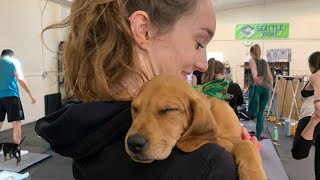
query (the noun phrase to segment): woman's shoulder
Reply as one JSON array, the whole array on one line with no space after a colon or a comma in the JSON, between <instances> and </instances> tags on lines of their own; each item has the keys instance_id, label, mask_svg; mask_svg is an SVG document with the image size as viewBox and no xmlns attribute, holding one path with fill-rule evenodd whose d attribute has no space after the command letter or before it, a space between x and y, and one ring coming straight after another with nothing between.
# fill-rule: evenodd
<instances>
[{"instance_id":1,"label":"woman's shoulder","mask_svg":"<svg viewBox=\"0 0 320 180\"><path fill-rule=\"evenodd\" d=\"M320 72L318 71L319 72L310 75L309 78L309 82L313 85L317 83L320 83Z\"/></svg>"},{"instance_id":2,"label":"woman's shoulder","mask_svg":"<svg viewBox=\"0 0 320 180\"><path fill-rule=\"evenodd\" d=\"M116 179L134 179L147 180L151 179L158 180L169 180L167 179L182 180L214 179L218 180L222 179L231 180L237 178L237 172L234 158L223 148L215 144L207 144L195 151L191 153L185 153L176 148L174 148L171 154L167 159L155 161L149 164L133 162L127 155L124 149L124 145L121 140L110 145L106 149L87 159L75 161L74 171L76 177L82 177L90 174L97 179ZM78 172L77 168L82 169ZM87 179L85 177L78 179Z\"/></svg>"},{"instance_id":3,"label":"woman's shoulder","mask_svg":"<svg viewBox=\"0 0 320 180\"><path fill-rule=\"evenodd\" d=\"M249 61L249 63L252 63L256 61L254 58L250 58Z\"/></svg>"},{"instance_id":4,"label":"woman's shoulder","mask_svg":"<svg viewBox=\"0 0 320 180\"><path fill-rule=\"evenodd\" d=\"M230 179L236 179L237 175L236 166L235 162L234 157L223 148L219 145L209 143L211 144L206 144L201 147L195 151L191 153L186 153L182 152L176 148L174 149L172 154L168 162L170 164L172 163L173 167L179 169L182 165L184 168L178 173L185 174L185 179L188 179L189 176L191 180L192 179L197 179L193 177L198 177L198 179ZM201 173L198 171L194 171L197 169L202 169ZM175 171L168 174L174 174L177 172Z\"/></svg>"}]
</instances>

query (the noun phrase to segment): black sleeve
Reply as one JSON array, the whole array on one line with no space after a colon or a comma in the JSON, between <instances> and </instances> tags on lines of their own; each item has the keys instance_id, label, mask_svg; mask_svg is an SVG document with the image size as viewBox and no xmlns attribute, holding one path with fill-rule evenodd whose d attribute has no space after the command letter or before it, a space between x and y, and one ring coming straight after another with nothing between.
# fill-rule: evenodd
<instances>
[{"instance_id":1,"label":"black sleeve","mask_svg":"<svg viewBox=\"0 0 320 180\"><path fill-rule=\"evenodd\" d=\"M217 179L218 180L222 179L231 180L237 180L238 178L238 174L237 172L235 160L233 156L224 150L220 152L217 149L215 144L210 144L208 148L207 146L208 157L207 155L208 161L208 168L207 172L208 174L202 179L208 179L213 180ZM214 147L209 147L212 146Z\"/></svg>"},{"instance_id":2,"label":"black sleeve","mask_svg":"<svg viewBox=\"0 0 320 180\"><path fill-rule=\"evenodd\" d=\"M81 160L75 160L73 166L73 172L76 180L87 180L91 179L98 180L114 179L121 180L237 180L237 173L236 164L233 156L223 148L216 144L208 144L204 145L192 153L185 153L176 148L173 149L169 157L163 160L155 161L151 163L139 163L132 161L125 151L124 144L124 140L121 140L114 143L93 155Z\"/></svg>"},{"instance_id":3,"label":"black sleeve","mask_svg":"<svg viewBox=\"0 0 320 180\"><path fill-rule=\"evenodd\" d=\"M302 132L305 128L309 122L311 117L310 116L300 119L297 128L296 133L294 137L293 145L291 150L293 158L298 159L300 159L307 158L309 154L310 149L312 145L312 140L308 140L304 139L301 135Z\"/></svg>"}]
</instances>

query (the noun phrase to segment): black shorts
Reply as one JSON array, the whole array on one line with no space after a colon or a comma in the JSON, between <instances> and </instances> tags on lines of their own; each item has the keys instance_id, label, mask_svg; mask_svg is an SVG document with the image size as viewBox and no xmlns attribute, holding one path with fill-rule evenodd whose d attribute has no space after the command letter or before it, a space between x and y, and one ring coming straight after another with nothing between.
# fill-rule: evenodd
<instances>
[{"instance_id":1,"label":"black shorts","mask_svg":"<svg viewBox=\"0 0 320 180\"><path fill-rule=\"evenodd\" d=\"M21 102L19 97L11 96L13 97L6 97L0 98L0 122L3 122L5 118L6 113L7 115L8 122L10 122L24 119L24 114Z\"/></svg>"}]
</instances>

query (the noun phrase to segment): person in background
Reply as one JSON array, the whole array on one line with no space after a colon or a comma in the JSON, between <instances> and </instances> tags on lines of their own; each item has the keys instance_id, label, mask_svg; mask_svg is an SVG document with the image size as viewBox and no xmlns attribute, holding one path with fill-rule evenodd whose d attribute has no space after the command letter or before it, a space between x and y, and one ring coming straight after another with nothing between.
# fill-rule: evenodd
<instances>
[{"instance_id":1,"label":"person in background","mask_svg":"<svg viewBox=\"0 0 320 180\"><path fill-rule=\"evenodd\" d=\"M0 130L6 115L7 115L7 120L12 123L13 129L13 143L19 144L21 140L21 136L22 132L21 127L21 120L24 120L24 114L22 105L20 99L20 95L18 87L18 82L22 88L27 92L31 100L32 104L36 103L36 99L31 92L22 72L20 62L14 58L14 52L9 49L4 49L1 54L0 65Z\"/></svg>"},{"instance_id":2,"label":"person in background","mask_svg":"<svg viewBox=\"0 0 320 180\"><path fill-rule=\"evenodd\" d=\"M238 106L243 104L244 102L244 100L241 88L240 87L237 83L229 82L229 86L227 92L228 96L229 96L226 100L233 109L234 111L237 115L239 118L238 108L237 108ZM225 67L223 63L219 61L215 61L215 67L214 74L215 72L214 78L215 80L224 79L225 79Z\"/></svg>"},{"instance_id":3,"label":"person in background","mask_svg":"<svg viewBox=\"0 0 320 180\"><path fill-rule=\"evenodd\" d=\"M314 168L316 179L320 179L320 128L319 124L320 120L320 52L318 51L313 53L309 57L308 62L310 70L312 74L309 76L309 80L301 91L302 106L300 110L300 115L291 151L294 159L300 159L307 158L309 154L310 149L314 139L315 141L315 151Z\"/></svg>"},{"instance_id":4,"label":"person in background","mask_svg":"<svg viewBox=\"0 0 320 180\"><path fill-rule=\"evenodd\" d=\"M223 63L219 61L212 59L208 61L208 71L205 72L205 77L211 77L212 79L209 81L205 78L204 77L204 82L209 82L213 82L217 84L216 89L221 89L222 87L226 95L225 99L233 109L234 111L237 115L239 117L238 113L237 106L243 104L244 100L243 99L242 91L239 85L235 83L226 81L225 76L225 67ZM221 83L223 85L227 85L227 89L225 92L225 86L220 87Z\"/></svg>"},{"instance_id":5,"label":"person in background","mask_svg":"<svg viewBox=\"0 0 320 180\"><path fill-rule=\"evenodd\" d=\"M125 136L131 125L131 101L147 81L160 74L169 74L178 76L185 80L195 70L205 71L208 67L206 56L206 47L213 37L215 30L215 14L210 0L98 0L75 0L72 5L70 16L63 22L47 28L64 27L69 27L70 29L63 53L64 59L64 68L65 86L72 98L80 101L80 103L69 106L37 121L35 131L51 145L52 150L63 156L71 157L73 161L73 175L76 180L96 179L94 180L118 179L160 180L173 179L189 180L194 179L236 179L236 166L233 157L223 148L215 144L206 144L196 151L189 153L184 153L175 148L167 159L147 164L133 162L125 152Z\"/></svg>"},{"instance_id":6,"label":"person in background","mask_svg":"<svg viewBox=\"0 0 320 180\"><path fill-rule=\"evenodd\" d=\"M204 72L204 73L202 77L202 85L194 86L195 89L209 96L217 97L218 98L222 100L226 100L230 97L229 96L227 92L229 87L229 82L227 81L223 78L215 79L216 71L216 63L220 61L218 61L213 58L210 58L208 61L208 70Z\"/></svg>"},{"instance_id":7,"label":"person in background","mask_svg":"<svg viewBox=\"0 0 320 180\"><path fill-rule=\"evenodd\" d=\"M259 45L255 43L250 49L250 54L252 58L249 61L249 63L252 75L249 78L248 98L249 100L248 110L251 116L257 117L256 126L256 135L259 141L261 139L261 135L263 131L264 125L264 111L269 100L270 94L273 87L273 77L270 68L268 64L265 60L261 58L261 49Z\"/></svg>"}]
</instances>

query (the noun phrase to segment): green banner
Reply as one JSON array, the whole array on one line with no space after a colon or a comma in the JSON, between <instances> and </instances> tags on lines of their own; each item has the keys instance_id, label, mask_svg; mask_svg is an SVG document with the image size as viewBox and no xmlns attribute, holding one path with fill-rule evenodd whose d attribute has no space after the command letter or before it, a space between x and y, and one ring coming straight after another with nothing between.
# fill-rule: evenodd
<instances>
[{"instance_id":1,"label":"green banner","mask_svg":"<svg viewBox=\"0 0 320 180\"><path fill-rule=\"evenodd\" d=\"M287 39L289 36L289 23L263 23L261 24L240 24L236 25L235 36L236 39L283 39Z\"/></svg>"}]
</instances>

